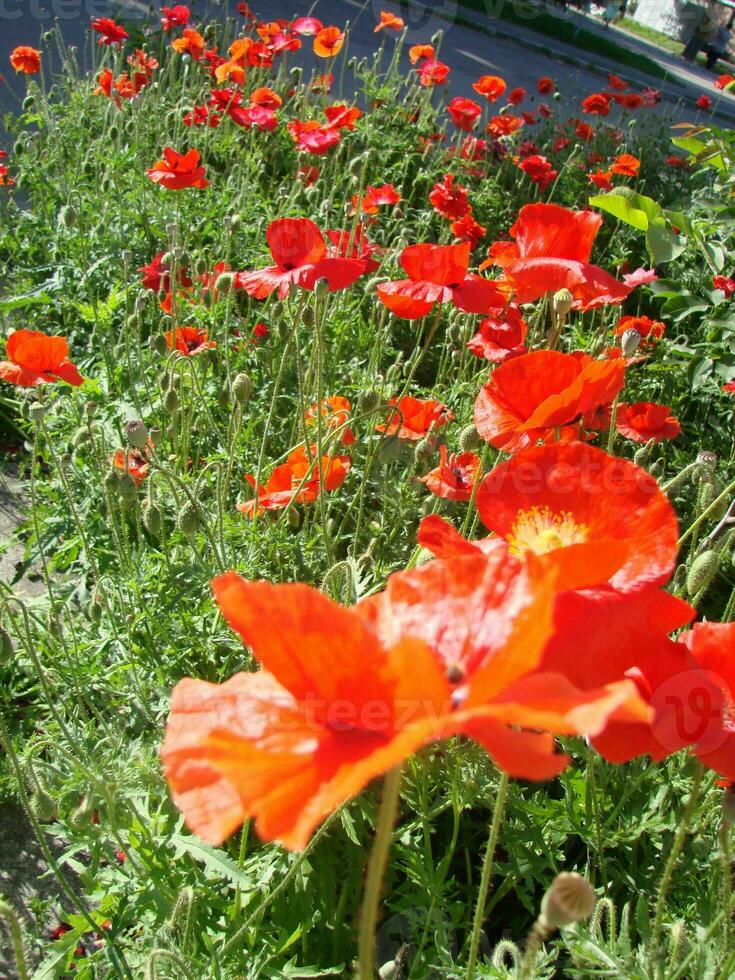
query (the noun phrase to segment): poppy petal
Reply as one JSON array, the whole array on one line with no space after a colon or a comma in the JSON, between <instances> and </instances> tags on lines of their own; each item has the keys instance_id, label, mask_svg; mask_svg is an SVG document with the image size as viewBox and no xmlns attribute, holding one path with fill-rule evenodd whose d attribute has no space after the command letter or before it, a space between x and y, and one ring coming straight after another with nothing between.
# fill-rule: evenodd
<instances>
[{"instance_id":1,"label":"poppy petal","mask_svg":"<svg viewBox=\"0 0 735 980\"><path fill-rule=\"evenodd\" d=\"M327 249L321 232L315 223L306 218L280 218L270 223L267 230L267 241L274 260L281 270L289 270L295 267L318 262L326 257Z\"/></svg>"}]
</instances>

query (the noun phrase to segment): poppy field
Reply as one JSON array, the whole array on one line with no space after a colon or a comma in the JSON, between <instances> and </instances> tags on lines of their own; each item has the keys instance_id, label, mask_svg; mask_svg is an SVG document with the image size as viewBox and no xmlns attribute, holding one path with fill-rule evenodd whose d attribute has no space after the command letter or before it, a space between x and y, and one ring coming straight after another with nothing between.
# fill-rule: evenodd
<instances>
[{"instance_id":1,"label":"poppy field","mask_svg":"<svg viewBox=\"0 0 735 980\"><path fill-rule=\"evenodd\" d=\"M453 90L452 53L439 31L414 44L397 13L377 13L370 58L350 54L350 27L303 16L268 22L240 3L237 18L201 22L186 5L164 6L151 22L92 19L96 65L90 75L68 49L53 72L54 31L13 51L10 64L27 86L0 158L0 420L5 456L26 490L27 512L10 545L23 548L15 580L0 583L0 804L21 805L54 888L42 898L0 895L0 945L10 976L24 978L317 978L614 977L665 980L735 977L732 826L735 821L735 477L732 428L735 391L734 136L712 114L735 78L723 76L674 118L658 91L610 74L596 90L563 95L549 75L528 92L512 79L480 73L467 94Z\"/></svg>"}]
</instances>

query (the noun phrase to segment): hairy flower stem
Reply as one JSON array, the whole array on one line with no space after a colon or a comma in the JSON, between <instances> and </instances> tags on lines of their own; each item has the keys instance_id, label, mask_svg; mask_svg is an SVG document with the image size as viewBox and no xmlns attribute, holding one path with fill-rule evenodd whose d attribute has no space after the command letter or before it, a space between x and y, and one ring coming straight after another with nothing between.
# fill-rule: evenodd
<instances>
[{"instance_id":1,"label":"hairy flower stem","mask_svg":"<svg viewBox=\"0 0 735 980\"><path fill-rule=\"evenodd\" d=\"M699 799L703 770L702 764L697 761L693 784L670 851L664 869L659 886L655 909L651 943L652 954L654 958L658 957L660 950L660 940L667 895L674 871L685 842L689 829L690 822Z\"/></svg>"},{"instance_id":2,"label":"hairy flower stem","mask_svg":"<svg viewBox=\"0 0 735 980\"><path fill-rule=\"evenodd\" d=\"M374 955L375 933L378 916L382 885L389 854L393 828L396 820L399 801L402 772L401 766L397 766L386 774L377 821L375 838L369 860L363 902L360 914L358 945L358 980L373 980L375 973Z\"/></svg>"},{"instance_id":3,"label":"hairy flower stem","mask_svg":"<svg viewBox=\"0 0 735 980\"><path fill-rule=\"evenodd\" d=\"M29 976L26 963L21 929L18 917L14 909L4 900L0 899L0 920L4 921L7 927L9 932L15 960L16 972L19 980L28 980Z\"/></svg>"},{"instance_id":4,"label":"hairy flower stem","mask_svg":"<svg viewBox=\"0 0 735 980\"><path fill-rule=\"evenodd\" d=\"M731 834L731 826L722 818L719 833L721 869L721 891L723 908L727 908L731 900L733 889ZM724 924L723 946L727 950L732 949L732 936L733 928L732 915L727 915Z\"/></svg>"},{"instance_id":5,"label":"hairy flower stem","mask_svg":"<svg viewBox=\"0 0 735 980\"><path fill-rule=\"evenodd\" d=\"M677 543L677 548L680 548L683 543L698 530L701 526L710 516L714 515L735 489L735 481L732 481L722 492L695 520L680 537Z\"/></svg>"},{"instance_id":6,"label":"hairy flower stem","mask_svg":"<svg viewBox=\"0 0 735 980\"><path fill-rule=\"evenodd\" d=\"M502 772L498 786L497 794L482 869L472 930L470 940L469 953L465 975L468 980L472 980L475 970L481 933L489 889L495 852L506 804L509 777L507 773Z\"/></svg>"},{"instance_id":7,"label":"hairy flower stem","mask_svg":"<svg viewBox=\"0 0 735 980\"><path fill-rule=\"evenodd\" d=\"M521 967L519 975L519 980L532 980L534 972L534 968L539 951L544 941L547 937L547 932L543 928L537 919L526 940Z\"/></svg>"}]
</instances>

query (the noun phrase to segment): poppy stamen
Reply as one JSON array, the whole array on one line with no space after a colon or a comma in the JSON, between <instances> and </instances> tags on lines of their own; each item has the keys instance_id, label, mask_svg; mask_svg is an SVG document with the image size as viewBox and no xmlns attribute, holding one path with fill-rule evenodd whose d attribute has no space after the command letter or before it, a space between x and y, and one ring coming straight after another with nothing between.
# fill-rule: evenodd
<instances>
[{"instance_id":1,"label":"poppy stamen","mask_svg":"<svg viewBox=\"0 0 735 980\"><path fill-rule=\"evenodd\" d=\"M570 512L555 514L547 507L534 506L527 510L520 511L508 539L511 554L520 555L529 550L539 555L544 555L561 547L582 543L587 540L589 530L586 525L578 523Z\"/></svg>"}]
</instances>

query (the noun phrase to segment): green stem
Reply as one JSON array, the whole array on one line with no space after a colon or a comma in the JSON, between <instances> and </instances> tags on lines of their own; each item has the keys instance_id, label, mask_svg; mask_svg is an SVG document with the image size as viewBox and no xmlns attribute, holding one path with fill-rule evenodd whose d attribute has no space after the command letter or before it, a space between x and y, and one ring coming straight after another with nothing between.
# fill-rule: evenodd
<instances>
[{"instance_id":1,"label":"green stem","mask_svg":"<svg viewBox=\"0 0 735 980\"><path fill-rule=\"evenodd\" d=\"M0 899L0 919L6 923L9 932L14 954L18 980L28 980L29 975L27 969L24 952L22 934L19 919L14 909L4 900Z\"/></svg>"},{"instance_id":2,"label":"green stem","mask_svg":"<svg viewBox=\"0 0 735 980\"><path fill-rule=\"evenodd\" d=\"M369 860L363 901L360 917L358 944L358 980L373 980L375 975L374 962L375 929L377 924L381 890L392 838L392 833L397 814L402 774L402 770L399 765L386 775L377 822L375 838Z\"/></svg>"},{"instance_id":3,"label":"green stem","mask_svg":"<svg viewBox=\"0 0 735 980\"><path fill-rule=\"evenodd\" d=\"M483 864L470 942L466 973L467 980L471 980L474 976L482 927L485 915L485 911L489 889L495 852L504 813L509 781L508 773L502 772L498 788Z\"/></svg>"}]
</instances>

